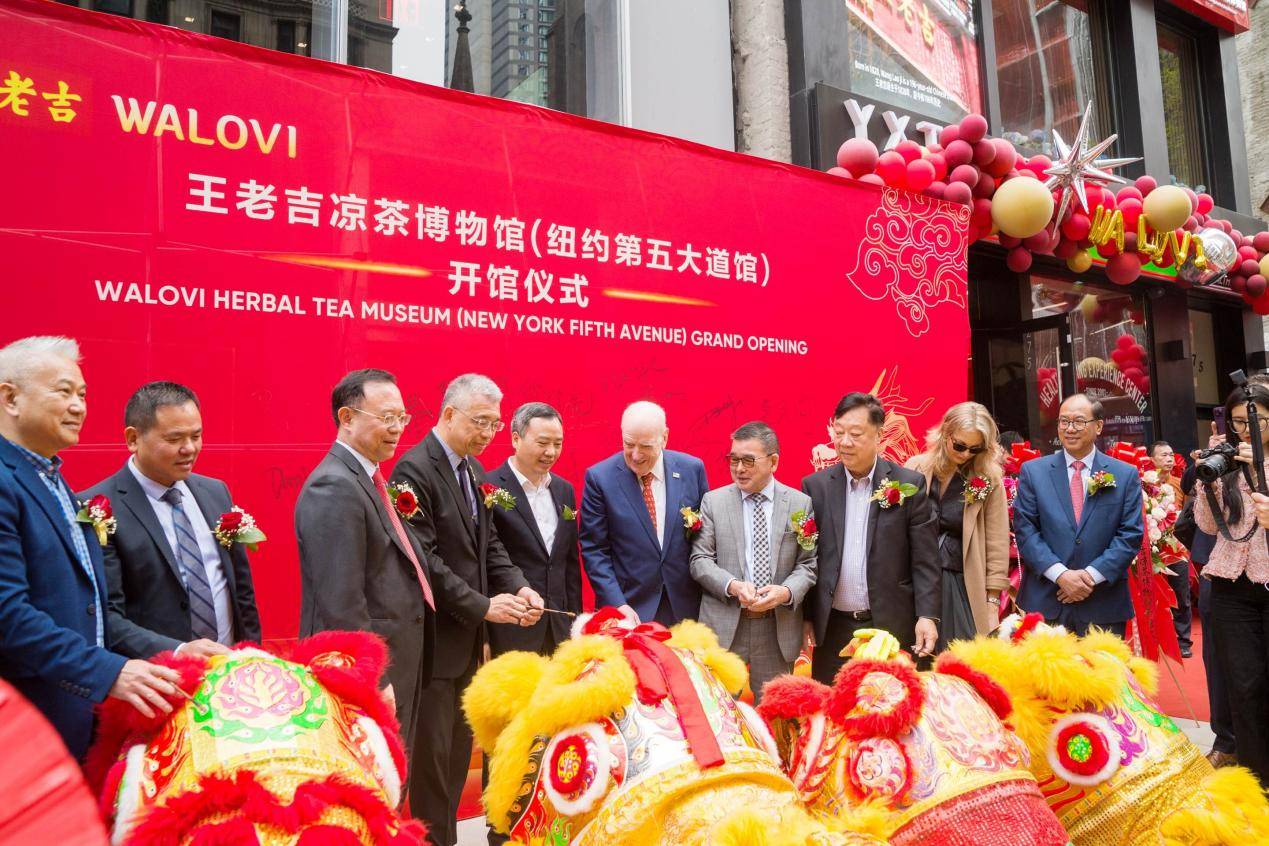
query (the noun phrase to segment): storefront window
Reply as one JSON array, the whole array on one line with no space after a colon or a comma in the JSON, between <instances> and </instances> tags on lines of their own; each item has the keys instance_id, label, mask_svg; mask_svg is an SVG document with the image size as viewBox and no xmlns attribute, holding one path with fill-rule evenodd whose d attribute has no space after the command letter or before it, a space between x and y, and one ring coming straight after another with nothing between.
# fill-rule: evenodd
<instances>
[{"instance_id":1,"label":"storefront window","mask_svg":"<svg viewBox=\"0 0 1269 846\"><path fill-rule=\"evenodd\" d=\"M1201 190L1207 184L1202 127L1202 114L1196 46L1192 37L1163 24L1158 24L1158 47L1170 172L1177 182Z\"/></svg>"},{"instance_id":2,"label":"storefront window","mask_svg":"<svg viewBox=\"0 0 1269 846\"><path fill-rule=\"evenodd\" d=\"M1075 136L1087 104L1094 103L1091 131L1098 139L1113 132L1103 25L1098 0L992 0L1001 116L1005 137L1024 153L1053 155L1052 135L1055 128L1068 143Z\"/></svg>"}]
</instances>

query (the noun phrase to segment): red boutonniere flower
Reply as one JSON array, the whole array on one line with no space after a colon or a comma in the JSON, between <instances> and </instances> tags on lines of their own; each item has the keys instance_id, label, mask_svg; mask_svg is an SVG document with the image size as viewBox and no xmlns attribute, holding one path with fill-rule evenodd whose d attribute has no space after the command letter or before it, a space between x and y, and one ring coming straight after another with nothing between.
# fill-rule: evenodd
<instances>
[{"instance_id":1,"label":"red boutonniere flower","mask_svg":"<svg viewBox=\"0 0 1269 846\"><path fill-rule=\"evenodd\" d=\"M117 524L109 499L103 495L98 495L93 497L85 503L81 503L81 508L76 515L77 522L84 523L91 525L101 545L106 546L109 537L116 531Z\"/></svg>"},{"instance_id":2,"label":"red boutonniere flower","mask_svg":"<svg viewBox=\"0 0 1269 846\"><path fill-rule=\"evenodd\" d=\"M815 548L818 537L818 530L815 520L807 515L806 510L796 510L790 517L790 522L799 546L807 551Z\"/></svg>"},{"instance_id":3,"label":"red boutonniere flower","mask_svg":"<svg viewBox=\"0 0 1269 846\"><path fill-rule=\"evenodd\" d=\"M213 530L214 535L220 545L229 548L235 543L243 544L252 552L257 551L259 544L267 540L266 536L257 526L253 517L238 506L233 506L231 510L222 514Z\"/></svg>"},{"instance_id":4,"label":"red boutonniere flower","mask_svg":"<svg viewBox=\"0 0 1269 846\"><path fill-rule=\"evenodd\" d=\"M679 511L683 518L685 529L689 537L700 531L703 525L703 522L699 512L694 510L689 507L684 507Z\"/></svg>"},{"instance_id":5,"label":"red boutonniere flower","mask_svg":"<svg viewBox=\"0 0 1269 846\"><path fill-rule=\"evenodd\" d=\"M897 506L902 506L906 500L917 492L916 486L910 483L906 483L895 480L887 480L878 487L871 498L871 502L876 500L881 508L886 509Z\"/></svg>"},{"instance_id":6,"label":"red boutonniere flower","mask_svg":"<svg viewBox=\"0 0 1269 846\"><path fill-rule=\"evenodd\" d=\"M387 490L390 498L398 513L406 520L410 520L417 516L420 512L417 495L409 484L404 482L388 485Z\"/></svg>"},{"instance_id":7,"label":"red boutonniere flower","mask_svg":"<svg viewBox=\"0 0 1269 846\"><path fill-rule=\"evenodd\" d=\"M1087 484L1088 496L1091 497L1103 490L1108 489L1112 489L1116 487L1116 481L1114 477L1110 472L1102 470L1091 474Z\"/></svg>"},{"instance_id":8,"label":"red boutonniere flower","mask_svg":"<svg viewBox=\"0 0 1269 846\"><path fill-rule=\"evenodd\" d=\"M975 475L966 482L963 499L965 504L984 501L994 491L995 487L985 475Z\"/></svg>"},{"instance_id":9,"label":"red boutonniere flower","mask_svg":"<svg viewBox=\"0 0 1269 846\"><path fill-rule=\"evenodd\" d=\"M488 483L480 485L480 490L486 509L492 509L495 505L505 510L512 510L516 504L515 498L507 490Z\"/></svg>"}]
</instances>

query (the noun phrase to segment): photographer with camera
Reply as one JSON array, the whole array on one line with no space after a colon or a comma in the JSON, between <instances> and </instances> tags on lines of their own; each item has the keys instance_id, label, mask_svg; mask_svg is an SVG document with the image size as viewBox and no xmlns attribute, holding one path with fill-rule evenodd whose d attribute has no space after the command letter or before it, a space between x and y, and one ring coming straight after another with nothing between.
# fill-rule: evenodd
<instances>
[{"instance_id":1,"label":"photographer with camera","mask_svg":"<svg viewBox=\"0 0 1269 846\"><path fill-rule=\"evenodd\" d=\"M1269 387L1257 381L1250 383L1238 372L1234 382L1240 383L1225 401L1225 417L1230 431L1227 439L1198 454L1195 469L1199 481L1194 511L1198 529L1215 535L1217 540L1202 574L1211 584L1211 632L1227 686L1238 761L1253 771L1264 785L1269 785L1269 536L1258 521L1265 488L1264 448L1269 444Z\"/></svg>"}]
</instances>

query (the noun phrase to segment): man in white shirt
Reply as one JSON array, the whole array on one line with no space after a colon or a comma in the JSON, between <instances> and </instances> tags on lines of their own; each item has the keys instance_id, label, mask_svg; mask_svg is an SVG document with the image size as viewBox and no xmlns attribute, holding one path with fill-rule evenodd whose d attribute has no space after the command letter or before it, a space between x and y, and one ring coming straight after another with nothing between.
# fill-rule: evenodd
<instances>
[{"instance_id":1,"label":"man in white shirt","mask_svg":"<svg viewBox=\"0 0 1269 846\"><path fill-rule=\"evenodd\" d=\"M551 405L535 401L519 406L511 420L513 456L486 475L489 482L510 492L515 500L515 508L491 510L498 535L512 563L519 568L531 587L542 597L548 610L581 612L582 594L577 527L577 507L574 488L568 481L550 472L562 454L564 431L561 415ZM489 625L491 651L495 655L508 651L530 651L548 655L568 637L572 619L564 614L547 613L530 626L493 623Z\"/></svg>"}]
</instances>

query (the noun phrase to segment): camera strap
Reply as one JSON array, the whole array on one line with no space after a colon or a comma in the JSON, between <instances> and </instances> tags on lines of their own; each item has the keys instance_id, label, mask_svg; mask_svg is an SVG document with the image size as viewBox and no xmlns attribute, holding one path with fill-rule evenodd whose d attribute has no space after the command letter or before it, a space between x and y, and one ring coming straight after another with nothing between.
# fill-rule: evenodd
<instances>
[{"instance_id":1,"label":"camera strap","mask_svg":"<svg viewBox=\"0 0 1269 846\"><path fill-rule=\"evenodd\" d=\"M1211 486L1204 484L1203 488L1212 514L1220 534L1225 540L1236 543L1244 543L1251 539L1258 527L1254 518L1251 526L1245 535L1240 538L1234 538L1230 531L1221 506ZM1245 465L1240 468L1243 475L1247 480L1249 489L1253 488L1249 468Z\"/></svg>"}]
</instances>

